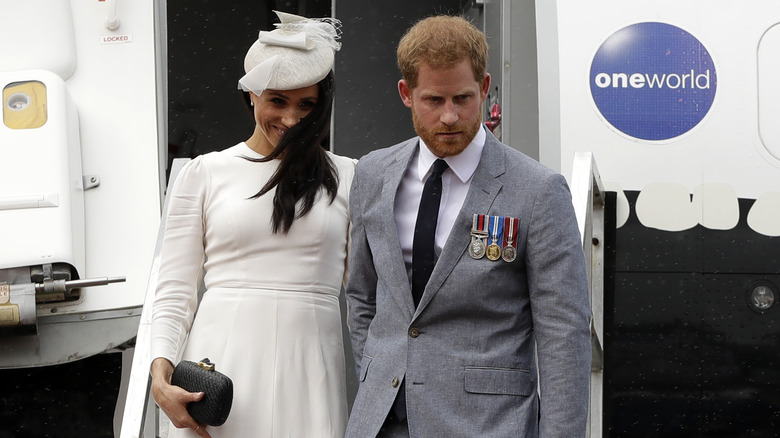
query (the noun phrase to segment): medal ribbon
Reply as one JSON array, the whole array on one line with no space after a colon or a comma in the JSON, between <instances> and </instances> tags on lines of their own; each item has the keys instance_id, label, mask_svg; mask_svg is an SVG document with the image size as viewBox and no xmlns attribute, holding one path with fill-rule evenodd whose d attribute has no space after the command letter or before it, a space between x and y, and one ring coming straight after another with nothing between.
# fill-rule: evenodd
<instances>
[{"instance_id":1,"label":"medal ribbon","mask_svg":"<svg viewBox=\"0 0 780 438\"><path fill-rule=\"evenodd\" d=\"M514 247L514 240L516 237L519 221L517 218L507 217L504 220L504 228L506 232L502 247L510 246Z\"/></svg>"},{"instance_id":2,"label":"medal ribbon","mask_svg":"<svg viewBox=\"0 0 780 438\"><path fill-rule=\"evenodd\" d=\"M491 242L494 244L498 244L500 238L502 238L503 232L503 226L504 222L502 217L498 216L489 216L489 234L491 237Z\"/></svg>"},{"instance_id":3,"label":"medal ribbon","mask_svg":"<svg viewBox=\"0 0 780 438\"><path fill-rule=\"evenodd\" d=\"M474 213L472 230L472 234L481 235L487 235L487 220L485 215L475 214Z\"/></svg>"}]
</instances>

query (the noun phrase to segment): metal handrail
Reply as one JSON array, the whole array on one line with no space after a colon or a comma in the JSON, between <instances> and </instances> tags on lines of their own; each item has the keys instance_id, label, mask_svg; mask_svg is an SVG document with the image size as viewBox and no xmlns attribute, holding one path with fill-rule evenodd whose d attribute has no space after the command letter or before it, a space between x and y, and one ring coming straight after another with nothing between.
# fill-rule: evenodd
<instances>
[{"instance_id":1,"label":"metal handrail","mask_svg":"<svg viewBox=\"0 0 780 438\"><path fill-rule=\"evenodd\" d=\"M588 436L602 437L601 427L604 355L603 347L604 287L604 220L605 192L593 154L589 152L576 152L574 158L571 182L572 198L586 260L591 304L591 339L592 348L591 389Z\"/></svg>"},{"instance_id":2,"label":"metal handrail","mask_svg":"<svg viewBox=\"0 0 780 438\"><path fill-rule=\"evenodd\" d=\"M158 279L161 250L166 221L169 197L166 194L161 219L141 317L134 350L125 407L123 415L120 438L136 438L145 437L150 438L156 436L159 425L159 411L151 396L151 377L149 373L151 362L151 328L153 303ZM172 164L168 187L172 187L174 181L180 169L189 159L175 159Z\"/></svg>"}]
</instances>

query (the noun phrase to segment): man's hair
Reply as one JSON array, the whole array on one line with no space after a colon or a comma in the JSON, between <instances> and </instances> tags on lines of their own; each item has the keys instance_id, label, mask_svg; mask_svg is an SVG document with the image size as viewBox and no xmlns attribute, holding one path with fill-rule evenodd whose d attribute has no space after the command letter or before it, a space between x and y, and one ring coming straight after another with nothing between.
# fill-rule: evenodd
<instances>
[{"instance_id":1,"label":"man's hair","mask_svg":"<svg viewBox=\"0 0 780 438\"><path fill-rule=\"evenodd\" d=\"M488 47L485 35L472 24L462 17L442 15L426 18L418 22L407 31L400 41L397 50L397 61L403 77L410 88L416 88L420 64L425 63L435 69L452 67L465 59L470 59L475 80L481 82L486 72L488 52Z\"/></svg>"}]
</instances>

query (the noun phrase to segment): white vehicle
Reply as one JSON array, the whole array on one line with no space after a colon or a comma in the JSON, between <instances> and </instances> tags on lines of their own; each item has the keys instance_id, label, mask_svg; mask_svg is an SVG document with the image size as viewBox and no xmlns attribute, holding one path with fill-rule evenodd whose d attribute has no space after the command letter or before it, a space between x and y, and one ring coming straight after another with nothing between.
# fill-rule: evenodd
<instances>
[{"instance_id":1,"label":"white vehicle","mask_svg":"<svg viewBox=\"0 0 780 438\"><path fill-rule=\"evenodd\" d=\"M589 184L572 173L579 165L577 154L585 151L595 160L606 193L604 231L591 245L603 252L603 301L594 299L594 356L590 436L774 436L780 417L780 378L776 350L780 337L780 140L778 74L780 70L780 3L770 1L660 1L648 2L556 0L552 1L487 2L476 15L492 38L493 74L498 76L497 102L507 110L500 124L505 139L568 177L574 195ZM538 142L523 143L538 134Z\"/></svg>"},{"instance_id":2,"label":"white vehicle","mask_svg":"<svg viewBox=\"0 0 780 438\"><path fill-rule=\"evenodd\" d=\"M0 2L0 87L2 94L0 133L0 353L0 369L39 367L66 363L129 345L136 335L153 253L160 214L164 171L163 126L158 114L164 111L160 98L164 77L160 75L153 2L146 0L144 8L123 8L118 15L115 1L73 2L55 0L5 1Z\"/></svg>"},{"instance_id":3,"label":"white vehicle","mask_svg":"<svg viewBox=\"0 0 780 438\"><path fill-rule=\"evenodd\" d=\"M773 0L742 2L711 0L632 2L616 0L443 0L429 7L416 0L389 2L327 1L346 29L336 64L337 90L331 143L335 153L356 157L413 135L408 110L400 105L394 82L398 75L391 50L399 34L419 15L460 10L487 32L491 49L488 71L494 77L484 119L498 137L569 178L592 274L594 355L589 436L774 436L780 420L780 372L776 351L780 341L780 133L780 3ZM3 90L0 157L0 370L65 364L102 353L127 349L116 423L124 437L151 436L155 431L148 389L148 307L165 186L168 157L166 14L175 0L0 1L0 86ZM198 109L207 123L176 134L198 154L232 145L242 116L215 116L234 101ZM239 24L204 13L188 35L174 34L176 43L201 31L203 38ZM192 51L188 74L219 70ZM224 89L234 89L241 62L223 68ZM234 8L255 10L271 6L238 2L224 14L250 15ZM234 41L233 47L218 47L240 60L246 48ZM189 12L222 6L201 2L186 6ZM207 100L225 97L223 91L215 91Z\"/></svg>"}]
</instances>

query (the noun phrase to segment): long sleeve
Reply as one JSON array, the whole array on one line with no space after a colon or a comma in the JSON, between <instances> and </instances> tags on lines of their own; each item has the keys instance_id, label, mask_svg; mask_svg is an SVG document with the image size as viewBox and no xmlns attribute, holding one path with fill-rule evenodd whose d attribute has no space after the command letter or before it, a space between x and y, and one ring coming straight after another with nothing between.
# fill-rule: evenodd
<instances>
[{"instance_id":1,"label":"long sleeve","mask_svg":"<svg viewBox=\"0 0 780 438\"><path fill-rule=\"evenodd\" d=\"M528 236L527 264L529 288L534 324L540 375L540 397L541 401L540 436L558 437L583 436L587 419L591 354L590 337L590 311L587 279L582 247L568 188L562 175L555 175L546 180L535 201Z\"/></svg>"},{"instance_id":2,"label":"long sleeve","mask_svg":"<svg viewBox=\"0 0 780 438\"><path fill-rule=\"evenodd\" d=\"M170 194L168 211L162 246L158 283L155 297L151 333L151 348L152 358L163 357L175 364L191 327L198 304L198 290L204 265L204 214L206 197L208 192L209 174L200 156L184 166L176 180Z\"/></svg>"},{"instance_id":3,"label":"long sleeve","mask_svg":"<svg viewBox=\"0 0 780 438\"><path fill-rule=\"evenodd\" d=\"M365 235L365 225L362 212L363 208L359 194L359 177L360 173L356 170L350 194L350 215L351 219L349 264L350 268L349 280L347 284L346 293L348 305L348 319L354 356L356 363L356 372L360 375L361 361L369 326L376 313L376 289L377 277L370 248Z\"/></svg>"},{"instance_id":4,"label":"long sleeve","mask_svg":"<svg viewBox=\"0 0 780 438\"><path fill-rule=\"evenodd\" d=\"M357 163L358 159L349 159L348 163L352 164L345 167L339 167L339 178L344 180L343 187L347 190L346 194L348 200L349 199L352 182L355 174L355 167ZM344 274L342 280L342 286L346 288L349 277L349 254L351 243L351 237L352 223L349 209L348 207L347 214L349 224L346 242L345 246L346 250L346 256L344 260Z\"/></svg>"}]
</instances>

